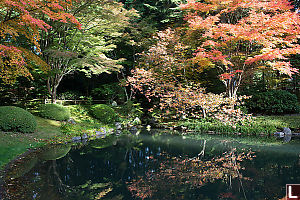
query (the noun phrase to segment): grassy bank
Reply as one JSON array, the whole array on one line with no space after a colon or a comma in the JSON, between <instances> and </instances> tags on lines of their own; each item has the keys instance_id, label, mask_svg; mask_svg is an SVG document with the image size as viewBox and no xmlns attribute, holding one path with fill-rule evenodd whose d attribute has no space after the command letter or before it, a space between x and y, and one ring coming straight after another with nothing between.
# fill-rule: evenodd
<instances>
[{"instance_id":1,"label":"grassy bank","mask_svg":"<svg viewBox=\"0 0 300 200\"><path fill-rule=\"evenodd\" d=\"M55 138L63 138L64 134L60 130L60 122L52 120L44 119L36 116L37 124L38 124L37 129L34 133L26 134L19 133L3 132L0 131L0 167L2 167L17 156L25 152L28 148L32 148L41 146L47 143L55 140Z\"/></svg>"},{"instance_id":2,"label":"grassy bank","mask_svg":"<svg viewBox=\"0 0 300 200\"><path fill-rule=\"evenodd\" d=\"M0 168L19 155L25 152L30 148L39 147L49 143L64 143L69 141L75 136L81 136L85 134L89 136L94 135L96 130L107 130L113 128L113 125L105 125L97 120L89 116L88 112L88 108L78 105L72 106L67 106L71 114L71 118L75 120L76 124L72 124L43 118L35 116L37 123L37 128L35 132L26 134L21 133L3 132L0 131ZM35 113L34 111L31 112Z\"/></svg>"},{"instance_id":3,"label":"grassy bank","mask_svg":"<svg viewBox=\"0 0 300 200\"><path fill-rule=\"evenodd\" d=\"M234 125L230 124L224 124L219 121L211 119L194 120L190 120L174 123L178 126L184 127L190 130L196 131L200 133L207 133L226 134L230 134L249 135L253 136L262 135L268 135L272 134L277 131L281 131L284 127L288 127L292 129L292 131L296 132L300 130L300 116L260 116L255 118L252 122L250 122L243 124L238 124Z\"/></svg>"}]
</instances>

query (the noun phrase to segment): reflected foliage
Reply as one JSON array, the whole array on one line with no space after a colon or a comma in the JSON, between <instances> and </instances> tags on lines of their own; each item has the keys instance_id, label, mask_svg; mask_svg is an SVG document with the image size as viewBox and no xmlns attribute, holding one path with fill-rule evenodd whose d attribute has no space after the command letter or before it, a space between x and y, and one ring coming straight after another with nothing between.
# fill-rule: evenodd
<instances>
[{"instance_id":1,"label":"reflected foliage","mask_svg":"<svg viewBox=\"0 0 300 200\"><path fill-rule=\"evenodd\" d=\"M298 150L291 146L281 146L264 148L260 147L254 148L255 154L251 151L247 145L241 145L237 142L233 143L228 140L220 138L208 138L190 139L180 136L171 136L159 131L155 135L155 129L150 132L144 132L138 136L132 135L106 138L106 140L92 141L87 144L75 144L71 147L58 146L32 152L23 158L12 164L5 177L4 189L6 194L4 199L79 200L114 199L228 199L278 199L285 196L285 183L300 181L300 176ZM46 158L46 154L56 154L52 159ZM17 176L13 176L15 170Z\"/></svg>"}]
</instances>

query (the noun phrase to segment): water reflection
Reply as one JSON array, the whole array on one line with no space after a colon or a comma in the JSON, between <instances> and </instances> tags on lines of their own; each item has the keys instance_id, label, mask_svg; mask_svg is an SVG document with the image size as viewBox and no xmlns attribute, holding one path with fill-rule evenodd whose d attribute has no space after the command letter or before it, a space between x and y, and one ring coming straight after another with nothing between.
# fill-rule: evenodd
<instances>
[{"instance_id":1,"label":"water reflection","mask_svg":"<svg viewBox=\"0 0 300 200\"><path fill-rule=\"evenodd\" d=\"M255 154L249 148L238 146L237 144L217 139L211 140L191 140L176 136L142 134L138 136L109 137L104 140L92 141L86 145L78 144L72 146L68 145L53 146L30 153L22 159L18 160L6 174L4 188L6 192L6 199L76 200L103 199L229 199L278 199L285 196L285 183L300 183L299 161L298 152L294 151L288 151L278 148L275 152L260 148L255 149Z\"/></svg>"}]
</instances>

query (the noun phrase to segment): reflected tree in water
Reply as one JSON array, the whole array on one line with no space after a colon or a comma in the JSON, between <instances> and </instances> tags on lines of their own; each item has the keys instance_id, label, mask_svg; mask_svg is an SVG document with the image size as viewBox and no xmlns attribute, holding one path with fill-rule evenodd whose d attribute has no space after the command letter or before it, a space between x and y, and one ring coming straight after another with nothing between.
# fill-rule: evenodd
<instances>
[{"instance_id":1,"label":"reflected tree in water","mask_svg":"<svg viewBox=\"0 0 300 200\"><path fill-rule=\"evenodd\" d=\"M221 156L215 157L209 160L203 160L198 157L193 158L175 157L171 157L165 153L164 155L167 159L160 163L159 169L155 171L150 171L146 173L146 176L140 176L128 183L128 188L133 196L143 199L162 195L170 198L174 195L174 198L178 197L178 191L182 190L182 186L192 189L202 187L207 183L211 183L217 180L221 180L227 183L230 188L231 186L232 179L239 179L241 185L242 187L242 179L247 179L247 177L243 177L239 171L242 168L240 163L245 160L251 160L255 155L250 151L247 153L238 153L233 148L231 152L226 152ZM221 194L224 196L228 196L230 194Z\"/></svg>"}]
</instances>

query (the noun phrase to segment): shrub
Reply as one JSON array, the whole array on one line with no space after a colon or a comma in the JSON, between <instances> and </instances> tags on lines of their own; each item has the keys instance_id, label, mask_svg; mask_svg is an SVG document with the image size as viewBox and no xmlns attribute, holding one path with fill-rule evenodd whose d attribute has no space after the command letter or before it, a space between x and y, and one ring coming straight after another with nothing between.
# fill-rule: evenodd
<instances>
[{"instance_id":1,"label":"shrub","mask_svg":"<svg viewBox=\"0 0 300 200\"><path fill-rule=\"evenodd\" d=\"M277 90L270 90L272 91L263 92L255 94L250 99L245 102L245 106L251 111L255 113L272 114L280 114L297 113L300 111L300 107L298 103L296 95L292 94L291 93L287 91Z\"/></svg>"},{"instance_id":2,"label":"shrub","mask_svg":"<svg viewBox=\"0 0 300 200\"><path fill-rule=\"evenodd\" d=\"M91 112L92 116L104 123L107 124L112 123L117 120L117 115L113 109L107 105L103 104L98 104L91 107Z\"/></svg>"},{"instance_id":3,"label":"shrub","mask_svg":"<svg viewBox=\"0 0 300 200\"><path fill-rule=\"evenodd\" d=\"M12 131L26 133L34 132L36 128L37 124L35 118L32 114L25 110L21 108L12 106L1 106L0 109L0 129L4 131Z\"/></svg>"},{"instance_id":4,"label":"shrub","mask_svg":"<svg viewBox=\"0 0 300 200\"><path fill-rule=\"evenodd\" d=\"M70 118L70 113L68 109L63 106L56 104L43 104L38 107L38 115L44 118L51 119L55 120L62 121L66 120Z\"/></svg>"}]
</instances>

